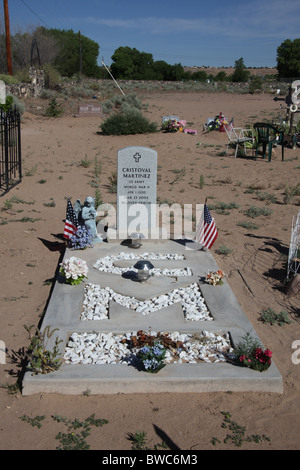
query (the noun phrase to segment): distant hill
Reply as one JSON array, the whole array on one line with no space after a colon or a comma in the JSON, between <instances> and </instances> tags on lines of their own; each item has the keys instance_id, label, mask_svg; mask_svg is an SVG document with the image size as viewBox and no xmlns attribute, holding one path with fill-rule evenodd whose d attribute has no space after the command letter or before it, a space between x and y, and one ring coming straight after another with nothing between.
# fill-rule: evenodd
<instances>
[{"instance_id":1,"label":"distant hill","mask_svg":"<svg viewBox=\"0 0 300 470\"><path fill-rule=\"evenodd\" d=\"M189 71L193 73L196 72L201 71L205 71L207 75L213 74L211 75L216 76L219 72L223 71L228 75L232 74L234 70L234 67L218 67L188 67L184 66L184 71ZM247 68L251 75L259 76L272 75L277 74L277 68L271 68L264 67L266 68Z\"/></svg>"}]
</instances>

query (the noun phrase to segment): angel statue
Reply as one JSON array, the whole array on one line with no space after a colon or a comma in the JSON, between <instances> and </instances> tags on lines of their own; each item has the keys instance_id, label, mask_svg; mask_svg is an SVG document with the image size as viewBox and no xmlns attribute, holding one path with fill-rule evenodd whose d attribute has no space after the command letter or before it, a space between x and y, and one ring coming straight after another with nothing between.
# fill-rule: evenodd
<instances>
[{"instance_id":1,"label":"angel statue","mask_svg":"<svg viewBox=\"0 0 300 470\"><path fill-rule=\"evenodd\" d=\"M96 219L97 213L95 207L95 202L94 198L89 196L85 201L83 206L78 198L76 201L74 207L74 211L77 217L78 224L84 227L92 233L93 242L98 241L102 241L102 239L98 236L96 224Z\"/></svg>"}]
</instances>

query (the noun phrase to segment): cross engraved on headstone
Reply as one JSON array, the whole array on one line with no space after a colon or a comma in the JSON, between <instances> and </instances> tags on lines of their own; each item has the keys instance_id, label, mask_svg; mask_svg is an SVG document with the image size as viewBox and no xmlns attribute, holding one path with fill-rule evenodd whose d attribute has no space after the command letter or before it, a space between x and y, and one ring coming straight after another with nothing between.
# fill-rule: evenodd
<instances>
[{"instance_id":1,"label":"cross engraved on headstone","mask_svg":"<svg viewBox=\"0 0 300 470\"><path fill-rule=\"evenodd\" d=\"M138 153L137 152L134 156L133 154L133 158L134 158L136 163L138 163L141 157L142 156Z\"/></svg>"},{"instance_id":2,"label":"cross engraved on headstone","mask_svg":"<svg viewBox=\"0 0 300 470\"><path fill-rule=\"evenodd\" d=\"M117 192L117 223L118 237L122 239L128 238L134 232L139 232L143 234L145 238L150 238L156 227L156 201L157 179L157 152L152 149L144 147L128 147L118 151Z\"/></svg>"}]
</instances>

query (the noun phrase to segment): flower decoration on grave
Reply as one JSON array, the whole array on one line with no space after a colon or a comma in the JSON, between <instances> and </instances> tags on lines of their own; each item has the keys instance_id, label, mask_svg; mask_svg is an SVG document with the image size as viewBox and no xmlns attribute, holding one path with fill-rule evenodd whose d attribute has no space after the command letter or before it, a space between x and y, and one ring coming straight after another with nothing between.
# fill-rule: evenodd
<instances>
[{"instance_id":1,"label":"flower decoration on grave","mask_svg":"<svg viewBox=\"0 0 300 470\"><path fill-rule=\"evenodd\" d=\"M270 367L271 363L272 353L267 347L265 350L257 339L253 338L249 332L247 332L240 343L238 343L233 352L234 362L238 365L245 367L250 368L257 371L262 372L266 370Z\"/></svg>"},{"instance_id":2,"label":"flower decoration on grave","mask_svg":"<svg viewBox=\"0 0 300 470\"><path fill-rule=\"evenodd\" d=\"M183 132L186 134L192 134L196 135L198 131L191 129L186 129L186 121L182 120L170 119L171 120L164 121L162 124L161 130L164 132L175 132L180 131L178 132Z\"/></svg>"},{"instance_id":3,"label":"flower decoration on grave","mask_svg":"<svg viewBox=\"0 0 300 470\"><path fill-rule=\"evenodd\" d=\"M179 355L180 352L185 349L184 345L182 341L173 341L167 333L157 333L156 335L152 335L141 330L139 330L135 336L131 336L130 343L132 348L138 348L137 357L142 365L144 371L151 373L156 373L165 366L164 358L167 350L171 350L175 355Z\"/></svg>"},{"instance_id":4,"label":"flower decoration on grave","mask_svg":"<svg viewBox=\"0 0 300 470\"><path fill-rule=\"evenodd\" d=\"M84 226L79 226L74 234L68 241L68 246L70 249L77 250L82 250L93 246L92 241L93 241L93 237L91 231L89 230Z\"/></svg>"},{"instance_id":5,"label":"flower decoration on grave","mask_svg":"<svg viewBox=\"0 0 300 470\"><path fill-rule=\"evenodd\" d=\"M76 285L81 283L87 277L88 273L88 267L85 261L79 258L73 256L69 259L65 259L60 265L60 272L65 278L66 284Z\"/></svg>"},{"instance_id":6,"label":"flower decoration on grave","mask_svg":"<svg viewBox=\"0 0 300 470\"><path fill-rule=\"evenodd\" d=\"M242 365L261 372L266 370L270 367L271 363L272 353L269 349L264 349L261 347L255 347L251 352L247 354L243 354L239 356L239 360Z\"/></svg>"},{"instance_id":7,"label":"flower decoration on grave","mask_svg":"<svg viewBox=\"0 0 300 470\"><path fill-rule=\"evenodd\" d=\"M207 273L206 272L205 282L211 285L215 286L223 284L223 280L222 279L226 276L224 272L222 270L218 270L216 271L211 271Z\"/></svg>"},{"instance_id":8,"label":"flower decoration on grave","mask_svg":"<svg viewBox=\"0 0 300 470\"><path fill-rule=\"evenodd\" d=\"M158 342L151 346L145 345L140 349L138 353L138 357L142 364L144 371L152 373L156 373L160 370L165 366L164 359L165 354L166 350L163 345Z\"/></svg>"}]
</instances>

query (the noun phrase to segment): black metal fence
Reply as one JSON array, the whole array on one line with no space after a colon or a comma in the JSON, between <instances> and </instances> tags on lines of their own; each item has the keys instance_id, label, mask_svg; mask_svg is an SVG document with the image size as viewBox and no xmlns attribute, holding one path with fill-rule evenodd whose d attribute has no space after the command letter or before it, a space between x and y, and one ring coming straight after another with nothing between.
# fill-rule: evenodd
<instances>
[{"instance_id":1,"label":"black metal fence","mask_svg":"<svg viewBox=\"0 0 300 470\"><path fill-rule=\"evenodd\" d=\"M21 158L21 137L20 118L20 114L16 109L6 112L0 110L0 132L1 130L0 139L1 146L0 167L0 197L17 184L21 182L22 177Z\"/></svg>"}]
</instances>

